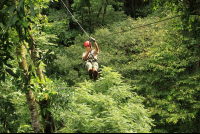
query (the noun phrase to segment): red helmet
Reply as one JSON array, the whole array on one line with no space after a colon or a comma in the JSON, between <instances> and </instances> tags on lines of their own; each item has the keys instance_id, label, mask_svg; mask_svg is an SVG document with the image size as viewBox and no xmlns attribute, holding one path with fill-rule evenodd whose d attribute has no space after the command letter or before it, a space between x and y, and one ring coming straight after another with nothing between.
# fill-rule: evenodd
<instances>
[{"instance_id":1,"label":"red helmet","mask_svg":"<svg viewBox=\"0 0 200 134\"><path fill-rule=\"evenodd\" d=\"M87 41L85 41L84 46L88 46L89 45L91 49L91 42Z\"/></svg>"}]
</instances>

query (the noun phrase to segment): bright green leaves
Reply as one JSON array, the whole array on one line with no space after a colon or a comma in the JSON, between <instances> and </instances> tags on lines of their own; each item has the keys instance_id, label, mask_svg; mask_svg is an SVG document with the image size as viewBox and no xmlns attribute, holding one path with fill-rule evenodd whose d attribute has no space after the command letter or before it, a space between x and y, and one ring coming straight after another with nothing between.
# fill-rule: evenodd
<instances>
[{"instance_id":1,"label":"bright green leaves","mask_svg":"<svg viewBox=\"0 0 200 134\"><path fill-rule=\"evenodd\" d=\"M23 27L28 28L28 26L26 22L24 21L22 21L22 23Z\"/></svg>"},{"instance_id":2,"label":"bright green leaves","mask_svg":"<svg viewBox=\"0 0 200 134\"><path fill-rule=\"evenodd\" d=\"M183 24L179 18L175 21L164 22L159 29L155 29L154 36L150 36L153 40L151 47L146 45L144 50L148 50L147 51L133 56L135 59L132 65L134 71L133 84L139 86L137 90L139 94L143 95L147 98L146 105L152 113L152 117L156 120L156 125L163 126L168 126L172 129L165 129L169 132L177 131L180 132L185 132L182 130L187 125L178 125L183 123L187 120L188 123L194 123L196 121L192 121L194 117L198 118L197 109L193 108L199 103L198 99L199 79L195 79L199 74L198 64L199 58L199 49L195 46L199 44L199 42L188 36L194 34L190 32L192 26L188 25L188 30L186 37L182 32L183 28L175 26ZM195 124L193 127L198 128ZM142 70L139 68L146 68ZM193 20L191 17L191 23ZM186 130L189 132L192 130Z\"/></svg>"},{"instance_id":3,"label":"bright green leaves","mask_svg":"<svg viewBox=\"0 0 200 134\"><path fill-rule=\"evenodd\" d=\"M32 17L33 16L35 16L34 5L32 1L30 0L29 1L29 3L25 2L25 0L20 0L19 3L10 5L10 6L5 8L5 9L2 10L2 15L6 15L5 12L6 14L9 10L9 20L7 24L7 27L16 26L15 24L18 19L19 23L18 21L17 25L18 26L22 24L22 26L26 28L28 27L25 20L24 21L24 16L26 16L25 13L25 9L24 7L28 5L30 5L30 9ZM26 10L28 10L27 8Z\"/></svg>"},{"instance_id":4,"label":"bright green leaves","mask_svg":"<svg viewBox=\"0 0 200 134\"><path fill-rule=\"evenodd\" d=\"M31 88L34 92L35 90L36 98L39 102L40 99L41 101L44 100L51 100L53 96L57 94L58 93L54 91L53 88L53 87L57 86L53 84L53 81L52 81L46 77L45 76L45 81L43 80L41 80L37 77L32 77L31 79L31 83L33 86Z\"/></svg>"},{"instance_id":5,"label":"bright green leaves","mask_svg":"<svg viewBox=\"0 0 200 134\"><path fill-rule=\"evenodd\" d=\"M76 130L76 132L89 133L106 133L104 132L111 133L126 133L131 132L142 133L146 133L150 132L151 126L153 126L152 121L149 117L148 112L142 104L143 100L143 97L139 96L134 92L130 91L133 89L121 81L121 75L117 72L112 71L111 67L103 67L101 73L101 77L96 82L86 81L82 83L75 89L72 102L68 104L68 109L63 112L61 117L59 116L58 120L63 119L68 129L65 127L58 132L64 132L66 133L71 131L69 130Z\"/></svg>"}]
</instances>

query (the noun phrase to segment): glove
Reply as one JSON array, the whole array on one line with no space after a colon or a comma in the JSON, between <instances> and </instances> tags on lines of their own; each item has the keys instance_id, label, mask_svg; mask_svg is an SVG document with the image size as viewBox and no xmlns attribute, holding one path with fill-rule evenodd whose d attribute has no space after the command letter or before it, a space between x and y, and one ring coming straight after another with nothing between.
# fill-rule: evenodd
<instances>
[{"instance_id":1,"label":"glove","mask_svg":"<svg viewBox=\"0 0 200 134\"><path fill-rule=\"evenodd\" d=\"M94 38L92 37L90 37L88 38L94 42L96 42Z\"/></svg>"}]
</instances>

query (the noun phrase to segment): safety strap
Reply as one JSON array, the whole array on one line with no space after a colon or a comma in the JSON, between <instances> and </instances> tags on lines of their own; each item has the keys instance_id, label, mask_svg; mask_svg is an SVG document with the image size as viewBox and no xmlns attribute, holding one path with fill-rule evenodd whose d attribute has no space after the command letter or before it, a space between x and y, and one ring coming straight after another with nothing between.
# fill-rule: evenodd
<instances>
[{"instance_id":1,"label":"safety strap","mask_svg":"<svg viewBox=\"0 0 200 134\"><path fill-rule=\"evenodd\" d=\"M97 59L95 59L93 54L90 53L87 58L86 61L84 61L83 65L84 67L87 61L91 62L94 61L98 62ZM92 57L93 58L89 58L90 54Z\"/></svg>"},{"instance_id":2,"label":"safety strap","mask_svg":"<svg viewBox=\"0 0 200 134\"><path fill-rule=\"evenodd\" d=\"M90 52L87 58L87 60L93 60L94 59L94 55Z\"/></svg>"}]
</instances>

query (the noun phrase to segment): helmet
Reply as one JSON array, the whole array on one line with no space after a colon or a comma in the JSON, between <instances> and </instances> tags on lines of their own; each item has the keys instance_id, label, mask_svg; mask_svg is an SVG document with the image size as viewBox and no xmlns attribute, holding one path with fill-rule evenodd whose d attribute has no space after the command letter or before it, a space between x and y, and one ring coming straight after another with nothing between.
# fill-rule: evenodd
<instances>
[{"instance_id":1,"label":"helmet","mask_svg":"<svg viewBox=\"0 0 200 134\"><path fill-rule=\"evenodd\" d=\"M87 41L85 41L84 46L88 46L89 45L91 49L91 42Z\"/></svg>"}]
</instances>

